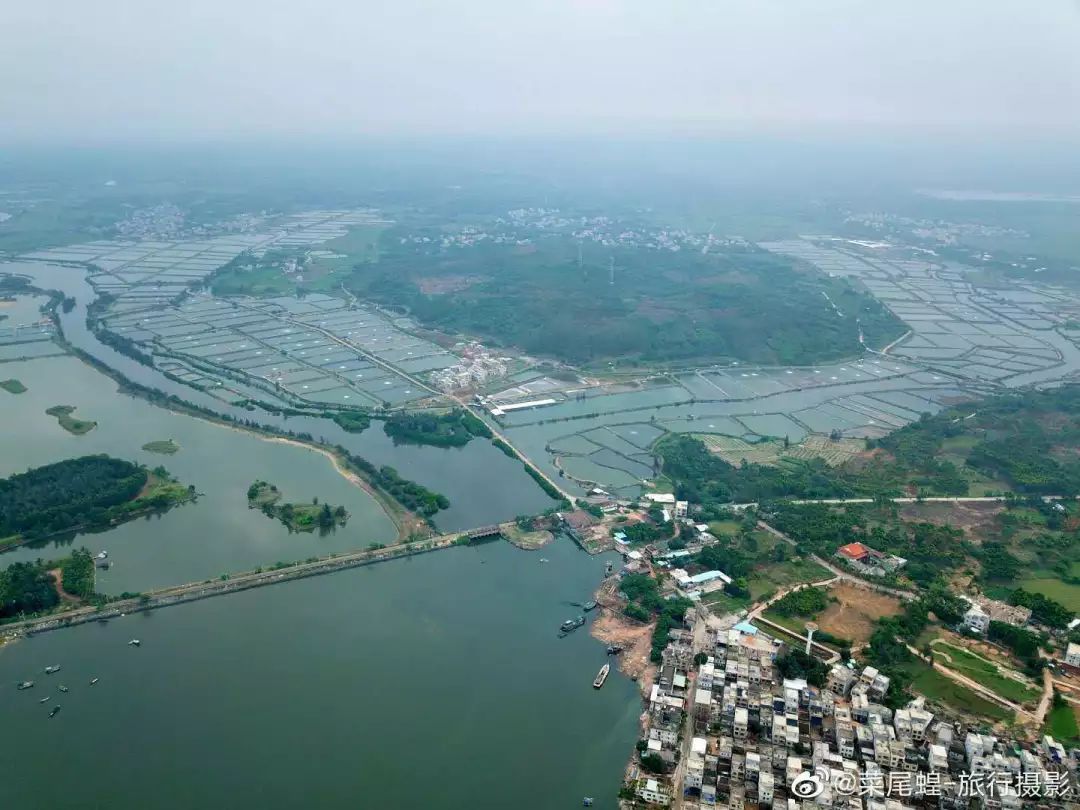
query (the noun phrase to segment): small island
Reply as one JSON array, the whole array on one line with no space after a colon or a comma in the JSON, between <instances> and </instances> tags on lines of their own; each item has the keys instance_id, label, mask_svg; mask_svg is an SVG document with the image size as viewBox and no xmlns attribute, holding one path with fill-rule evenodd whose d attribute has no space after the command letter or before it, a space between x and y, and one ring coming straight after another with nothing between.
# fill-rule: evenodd
<instances>
[{"instance_id":1,"label":"small island","mask_svg":"<svg viewBox=\"0 0 1080 810\"><path fill-rule=\"evenodd\" d=\"M310 532L318 529L323 533L345 525L349 517L348 513L343 506L331 507L328 503L319 504L318 498L314 498L311 503L280 503L282 496L280 490L274 485L261 480L255 482L249 487L247 495L249 508L259 508L265 515L278 519L291 531L300 532Z\"/></svg>"},{"instance_id":2,"label":"small island","mask_svg":"<svg viewBox=\"0 0 1080 810\"><path fill-rule=\"evenodd\" d=\"M28 389L20 380L12 378L10 379L0 380L0 388L12 394L20 394L25 393Z\"/></svg>"},{"instance_id":3,"label":"small island","mask_svg":"<svg viewBox=\"0 0 1080 810\"><path fill-rule=\"evenodd\" d=\"M87 433L97 426L97 422L79 419L72 416L77 407L66 405L57 405L46 409L45 414L56 417L61 427L74 435L82 435Z\"/></svg>"},{"instance_id":4,"label":"small island","mask_svg":"<svg viewBox=\"0 0 1080 810\"><path fill-rule=\"evenodd\" d=\"M422 444L445 447L457 447L464 446L475 436L490 438L492 434L491 430L483 421L462 409L455 409L447 413L441 414L427 412L394 414L387 419L384 426L385 433L393 439L396 444L405 443Z\"/></svg>"},{"instance_id":5,"label":"small island","mask_svg":"<svg viewBox=\"0 0 1080 810\"><path fill-rule=\"evenodd\" d=\"M337 412L332 415L332 420L346 431L350 433L360 433L367 429L370 425L370 417L365 411L345 411Z\"/></svg>"},{"instance_id":6,"label":"small island","mask_svg":"<svg viewBox=\"0 0 1080 810\"><path fill-rule=\"evenodd\" d=\"M145 451L159 454L172 455L179 451L180 447L173 439L152 441L145 444L141 447Z\"/></svg>"},{"instance_id":7,"label":"small island","mask_svg":"<svg viewBox=\"0 0 1080 810\"><path fill-rule=\"evenodd\" d=\"M159 512L195 498L194 488L178 483L162 466L151 470L137 464L103 455L92 455L62 461L29 470L0 481L0 549L62 533L111 526L154 512Z\"/></svg>"}]
</instances>

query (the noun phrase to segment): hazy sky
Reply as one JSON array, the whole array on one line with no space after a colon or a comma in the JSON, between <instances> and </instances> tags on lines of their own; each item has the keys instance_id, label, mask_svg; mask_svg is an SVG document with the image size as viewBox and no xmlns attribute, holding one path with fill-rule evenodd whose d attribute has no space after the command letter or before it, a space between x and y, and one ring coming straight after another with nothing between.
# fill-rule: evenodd
<instances>
[{"instance_id":1,"label":"hazy sky","mask_svg":"<svg viewBox=\"0 0 1080 810\"><path fill-rule=\"evenodd\" d=\"M5 0L0 23L0 139L20 141L127 138L197 139L310 136L486 134L866 134L935 135L1080 140L1080 4L1075 0L466 0L267 0Z\"/></svg>"}]
</instances>

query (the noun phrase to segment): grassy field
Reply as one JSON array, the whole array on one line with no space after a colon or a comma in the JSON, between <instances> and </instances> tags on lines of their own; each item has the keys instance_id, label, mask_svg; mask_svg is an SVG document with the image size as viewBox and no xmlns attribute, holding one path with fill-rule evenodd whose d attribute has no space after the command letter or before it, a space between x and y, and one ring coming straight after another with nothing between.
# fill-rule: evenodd
<instances>
[{"instance_id":1,"label":"grassy field","mask_svg":"<svg viewBox=\"0 0 1080 810\"><path fill-rule=\"evenodd\" d=\"M717 537L733 536L738 534L741 525L736 521L727 520L729 521L716 521L709 523L710 532Z\"/></svg>"},{"instance_id":2,"label":"grassy field","mask_svg":"<svg viewBox=\"0 0 1080 810\"><path fill-rule=\"evenodd\" d=\"M1071 584L1056 578L1044 577L1032 577L1021 581L1019 585L1028 591L1042 594L1061 603L1074 612L1080 611L1080 586Z\"/></svg>"},{"instance_id":3,"label":"grassy field","mask_svg":"<svg viewBox=\"0 0 1080 810\"><path fill-rule=\"evenodd\" d=\"M734 613L745 609L750 605L750 600L733 597L720 590L706 595L702 597L702 602L716 615L723 615L729 613Z\"/></svg>"},{"instance_id":4,"label":"grassy field","mask_svg":"<svg viewBox=\"0 0 1080 810\"><path fill-rule=\"evenodd\" d=\"M955 710L968 714L978 715L995 721L1005 719L1010 716L1007 710L981 697L920 662L914 661L904 667L913 677L912 688L915 692L924 695L932 701L938 701Z\"/></svg>"},{"instance_id":5,"label":"grassy field","mask_svg":"<svg viewBox=\"0 0 1080 810\"><path fill-rule=\"evenodd\" d=\"M12 394L20 394L25 393L28 389L20 380L12 378L10 379L0 380L0 388Z\"/></svg>"},{"instance_id":6,"label":"grassy field","mask_svg":"<svg viewBox=\"0 0 1080 810\"><path fill-rule=\"evenodd\" d=\"M152 441L143 445L142 448L145 451L161 454L172 455L179 451L180 446L171 439L166 440Z\"/></svg>"},{"instance_id":7,"label":"grassy field","mask_svg":"<svg viewBox=\"0 0 1080 810\"><path fill-rule=\"evenodd\" d=\"M769 594L789 585L805 582L814 582L827 579L831 576L830 572L815 563L805 560L778 562L756 570L749 579L749 583L752 599L756 601Z\"/></svg>"},{"instance_id":8,"label":"grassy field","mask_svg":"<svg viewBox=\"0 0 1080 810\"><path fill-rule=\"evenodd\" d=\"M45 410L46 414L57 418L58 422L62 428L75 435L82 435L97 427L97 422L79 419L72 416L73 412L76 410L75 406L63 405L56 405Z\"/></svg>"},{"instance_id":9,"label":"grassy field","mask_svg":"<svg viewBox=\"0 0 1080 810\"><path fill-rule=\"evenodd\" d=\"M1038 699L1040 691L1000 674L996 665L966 650L947 643L939 643L932 646L936 660L943 665L982 684L1004 698L1019 703L1030 703Z\"/></svg>"},{"instance_id":10,"label":"grassy field","mask_svg":"<svg viewBox=\"0 0 1080 810\"><path fill-rule=\"evenodd\" d=\"M1080 739L1080 726L1077 721L1076 710L1070 703L1052 707L1047 717L1044 732L1050 734L1054 739L1067 745L1077 743Z\"/></svg>"}]
</instances>

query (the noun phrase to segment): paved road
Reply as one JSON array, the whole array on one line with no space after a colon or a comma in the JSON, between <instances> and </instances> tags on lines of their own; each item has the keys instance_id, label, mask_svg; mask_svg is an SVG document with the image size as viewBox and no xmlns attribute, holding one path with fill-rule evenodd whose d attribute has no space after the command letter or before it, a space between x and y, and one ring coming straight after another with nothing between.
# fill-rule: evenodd
<instances>
[{"instance_id":1,"label":"paved road","mask_svg":"<svg viewBox=\"0 0 1080 810\"><path fill-rule=\"evenodd\" d=\"M117 617L123 614L143 611L270 585L406 556L438 550L452 546L460 532L411 543L397 544L380 549L369 549L327 556L312 562L297 563L277 569L241 573L222 579L191 583L150 591L137 598L117 600L101 608L88 606L60 613L9 623L0 628L0 633L9 636L49 631L92 621Z\"/></svg>"},{"instance_id":2,"label":"paved road","mask_svg":"<svg viewBox=\"0 0 1080 810\"><path fill-rule=\"evenodd\" d=\"M900 504L929 503L1004 503L1011 499L1004 496L936 496L918 497L905 496L886 498L888 502ZM836 505L859 504L870 504L877 503L878 499L863 497L855 498L793 499L785 499L786 502L799 505L818 504ZM1039 496L1046 503L1062 500L1080 500L1080 496L1052 495ZM728 503L727 508L740 511L750 508L757 508L760 502Z\"/></svg>"}]
</instances>

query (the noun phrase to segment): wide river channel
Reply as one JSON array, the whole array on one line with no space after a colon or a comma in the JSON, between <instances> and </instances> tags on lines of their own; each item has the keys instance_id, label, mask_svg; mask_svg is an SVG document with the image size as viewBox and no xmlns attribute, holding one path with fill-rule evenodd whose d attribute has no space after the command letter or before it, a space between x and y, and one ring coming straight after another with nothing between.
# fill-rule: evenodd
<instances>
[{"instance_id":1,"label":"wide river channel","mask_svg":"<svg viewBox=\"0 0 1080 810\"><path fill-rule=\"evenodd\" d=\"M0 808L194 807L551 808L580 806L582 796L595 796L597 807L614 807L624 764L634 745L640 708L635 684L615 672L601 691L591 681L607 656L585 629L560 640L556 627L588 599L602 576L605 559L589 557L564 538L537 552L522 552L503 542L448 550L49 633L0 647L0 760L8 764L0 783ZM0 378L16 377L29 388L25 394L0 393L0 477L63 458L102 452L166 469L201 493L197 502L105 532L60 538L0 555L0 568L20 559L61 556L71 544L109 552L114 567L99 575L99 589L109 594L137 591L393 540L395 527L371 497L341 477L323 455L165 410L117 392L114 381L70 356L0 363ZM436 518L441 529L467 528L546 508L551 502L514 462L479 440L460 450L392 446L377 428L353 437L325 420L310 419L322 435L449 496L453 507ZM348 525L329 534L295 534L246 505L245 490L254 479L272 481L294 502L317 498L350 511ZM67 339L132 377L154 373L117 355L80 328L91 293L76 269L0 265L0 270L35 271L42 285L76 295L79 306L63 320ZM77 406L76 416L99 424L83 437L68 434L43 409L60 404ZM181 446L176 455L154 455L141 446L166 438ZM158 375L137 381L165 388ZM16 691L22 680L36 681L33 689ZM43 674L53 663L63 666L58 675ZM189 401L199 393L177 385Z\"/></svg>"}]
</instances>

